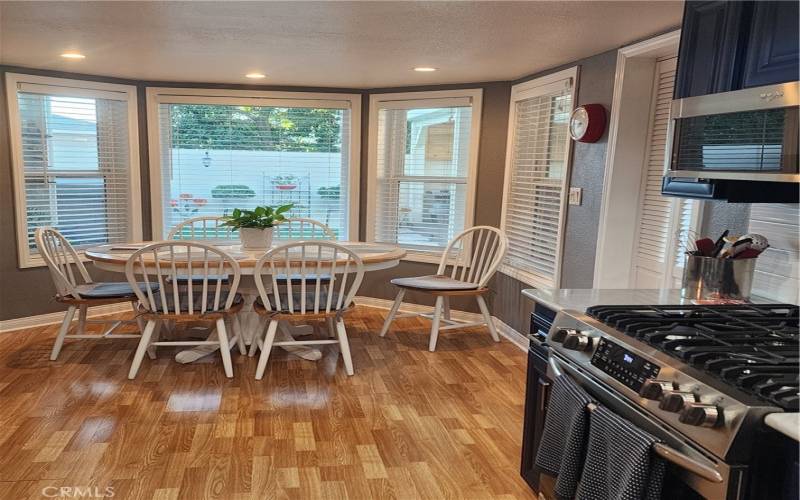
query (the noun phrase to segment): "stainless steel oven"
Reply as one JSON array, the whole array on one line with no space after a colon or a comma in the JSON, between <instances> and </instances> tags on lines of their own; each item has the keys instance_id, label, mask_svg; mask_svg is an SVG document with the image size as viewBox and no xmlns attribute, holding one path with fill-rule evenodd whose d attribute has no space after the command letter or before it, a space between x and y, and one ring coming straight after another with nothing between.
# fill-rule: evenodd
<instances>
[{"instance_id":1,"label":"stainless steel oven","mask_svg":"<svg viewBox=\"0 0 800 500\"><path fill-rule=\"evenodd\" d=\"M686 500L704 498L713 499L742 498L738 491L742 488L743 471L739 468L730 466L695 447L684 437L676 433L637 408L580 367L555 353L550 353L548 374L552 378L559 376L567 376L571 378L586 391L600 404L661 440L664 444L661 448L664 457L671 465L668 469L663 498L677 497Z\"/></svg>"}]
</instances>

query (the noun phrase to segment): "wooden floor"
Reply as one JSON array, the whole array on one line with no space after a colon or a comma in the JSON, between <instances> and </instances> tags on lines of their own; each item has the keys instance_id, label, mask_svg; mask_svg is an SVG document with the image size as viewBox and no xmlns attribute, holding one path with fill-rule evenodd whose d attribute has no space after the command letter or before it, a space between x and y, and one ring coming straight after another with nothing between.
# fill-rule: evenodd
<instances>
[{"instance_id":1,"label":"wooden floor","mask_svg":"<svg viewBox=\"0 0 800 500\"><path fill-rule=\"evenodd\" d=\"M96 341L68 340L57 363L48 360L56 326L0 334L0 499L46 498L61 488L96 488L94 495L113 487L114 499L175 499L324 498L339 499L430 498L434 499L535 498L518 474L523 410L526 356L508 340L496 345L482 328L441 334L437 352L427 352L429 322L418 319L400 319L384 340L376 336L386 311L361 307L346 319L356 374L347 378L334 345L319 362L303 361L281 350L270 360L264 380L254 381L255 359L234 355L235 378L225 379L218 354L187 366L173 362L174 349L160 348L156 362L145 358L137 380L126 379L136 340Z\"/></svg>"}]
</instances>

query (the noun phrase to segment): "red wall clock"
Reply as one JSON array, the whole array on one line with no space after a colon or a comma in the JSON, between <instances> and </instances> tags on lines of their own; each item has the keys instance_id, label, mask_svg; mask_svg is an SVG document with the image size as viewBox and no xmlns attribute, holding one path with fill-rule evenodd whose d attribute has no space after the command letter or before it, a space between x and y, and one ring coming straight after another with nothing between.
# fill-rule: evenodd
<instances>
[{"instance_id":1,"label":"red wall clock","mask_svg":"<svg viewBox=\"0 0 800 500\"><path fill-rule=\"evenodd\" d=\"M596 142L603 134L605 130L606 118L606 113L604 107L600 104L586 104L575 108L570 115L569 124L569 132L573 140L581 142L590 143Z\"/></svg>"}]
</instances>

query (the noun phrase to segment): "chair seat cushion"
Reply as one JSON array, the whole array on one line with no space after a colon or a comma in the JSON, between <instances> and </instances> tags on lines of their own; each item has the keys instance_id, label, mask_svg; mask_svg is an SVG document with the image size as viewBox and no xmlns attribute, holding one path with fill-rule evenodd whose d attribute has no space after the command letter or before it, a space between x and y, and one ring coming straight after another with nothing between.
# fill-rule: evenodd
<instances>
[{"instance_id":1,"label":"chair seat cushion","mask_svg":"<svg viewBox=\"0 0 800 500\"><path fill-rule=\"evenodd\" d=\"M305 311L301 310L301 294L299 290L293 292L292 296L293 304L293 314L315 314L314 307L315 290L307 290L306 294ZM286 302L286 292L283 290L280 296L281 300L281 308L277 311L274 310L276 306L274 298L269 299L273 310L268 312L271 313L279 313L286 314L290 313L289 306ZM328 295L325 290L320 290L319 313L324 313L327 305ZM339 298L339 292L333 291L331 299L331 311L335 311ZM254 304L255 310L262 313L267 312L260 296ZM346 309L349 305L343 305L342 309Z\"/></svg>"},{"instance_id":2,"label":"chair seat cushion","mask_svg":"<svg viewBox=\"0 0 800 500\"><path fill-rule=\"evenodd\" d=\"M442 275L427 275L425 276L398 278L392 279L391 283L397 286L427 290L447 291L466 290L475 290L479 288L477 284L465 282Z\"/></svg>"},{"instance_id":3,"label":"chair seat cushion","mask_svg":"<svg viewBox=\"0 0 800 500\"><path fill-rule=\"evenodd\" d=\"M189 314L189 305L188 294L186 290L179 290L180 311L176 312L174 305L174 295L172 290L166 290L166 296L167 308L170 314ZM229 292L225 290L220 291L219 307L214 309L215 294L215 290L209 290L206 295L206 308L205 313L222 312L225 307ZM193 309L193 314L201 314L203 298L202 290L194 290L192 295ZM153 295L156 308L154 312L163 313L163 304L160 292ZM240 305L244 302L241 294L237 293L233 299L232 307Z\"/></svg>"},{"instance_id":4,"label":"chair seat cushion","mask_svg":"<svg viewBox=\"0 0 800 500\"><path fill-rule=\"evenodd\" d=\"M100 283L83 284L76 286L77 293L83 298L92 299L131 298L135 298L134 290L128 282L106 282ZM147 284L143 283L137 283L141 291L146 293L147 288ZM158 290L158 285L152 282L149 287L154 291Z\"/></svg>"}]
</instances>

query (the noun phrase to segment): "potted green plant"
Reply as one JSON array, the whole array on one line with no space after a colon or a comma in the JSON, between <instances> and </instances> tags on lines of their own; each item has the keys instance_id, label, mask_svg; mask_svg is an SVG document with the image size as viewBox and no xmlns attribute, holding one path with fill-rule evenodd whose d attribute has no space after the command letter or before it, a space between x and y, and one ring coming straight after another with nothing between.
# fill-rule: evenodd
<instances>
[{"instance_id":1,"label":"potted green plant","mask_svg":"<svg viewBox=\"0 0 800 500\"><path fill-rule=\"evenodd\" d=\"M271 182L277 189L282 190L291 190L296 189L298 184L298 180L296 176L292 175L283 175L272 178Z\"/></svg>"},{"instance_id":2,"label":"potted green plant","mask_svg":"<svg viewBox=\"0 0 800 500\"><path fill-rule=\"evenodd\" d=\"M251 210L235 208L230 216L226 216L223 225L238 229L243 249L252 250L263 250L271 247L272 243L274 226L286 220L285 213L293 208L294 204L288 204L276 207L259 206Z\"/></svg>"}]
</instances>

